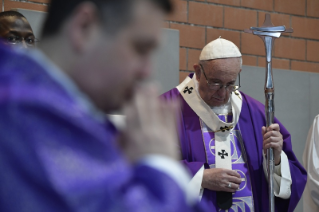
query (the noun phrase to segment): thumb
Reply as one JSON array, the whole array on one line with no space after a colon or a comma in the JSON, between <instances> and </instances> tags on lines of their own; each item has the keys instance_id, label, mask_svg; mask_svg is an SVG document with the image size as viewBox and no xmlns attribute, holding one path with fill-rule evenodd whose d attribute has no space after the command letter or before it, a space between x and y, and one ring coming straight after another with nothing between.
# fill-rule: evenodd
<instances>
[{"instance_id":1,"label":"thumb","mask_svg":"<svg viewBox=\"0 0 319 212\"><path fill-rule=\"evenodd\" d=\"M264 125L262 128L262 135L264 135L267 131L267 129Z\"/></svg>"}]
</instances>

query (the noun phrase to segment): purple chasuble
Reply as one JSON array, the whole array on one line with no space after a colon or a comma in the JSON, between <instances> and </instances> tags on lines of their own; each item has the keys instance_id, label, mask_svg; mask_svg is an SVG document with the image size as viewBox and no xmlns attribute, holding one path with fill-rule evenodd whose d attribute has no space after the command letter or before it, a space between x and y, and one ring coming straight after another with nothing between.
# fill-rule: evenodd
<instances>
[{"instance_id":1,"label":"purple chasuble","mask_svg":"<svg viewBox=\"0 0 319 212\"><path fill-rule=\"evenodd\" d=\"M247 158L238 124L234 128L230 133L231 145L231 150L230 154L231 158L232 166L232 170L236 171L240 174L242 181L240 185L238 190L233 195L233 204L231 208L227 211L232 212L254 212L253 201L253 197L250 177L249 170L247 166ZM206 161L210 168L215 168L215 157L219 157L223 158L230 153L226 152L218 152L216 156L215 147L215 136L213 131L201 120L200 121L202 132L206 155ZM231 123L233 115L218 115L219 119L227 123ZM217 209L220 211L226 211L226 210Z\"/></svg>"},{"instance_id":2,"label":"purple chasuble","mask_svg":"<svg viewBox=\"0 0 319 212\"><path fill-rule=\"evenodd\" d=\"M242 106L238 124L239 124L243 142L244 149L246 150L247 160L247 165L250 175L252 190L254 196L253 200L254 210L260 212L269 212L268 199L268 185L263 168L263 158L262 154L263 150L263 140L261 132L261 128L266 125L264 110L264 105L247 95L241 92L242 100ZM207 162L199 117L186 102L176 87L160 96L167 101L178 99L181 103L178 124L182 163L186 165L194 176L203 165L206 169L210 168ZM299 162L292 150L291 138L289 133L283 125L275 117L275 123L279 123L280 131L283 136L283 150L287 155L290 167L292 181L291 190L291 195L290 199L282 199L275 196L275 211L281 212L286 211L293 212L301 197L306 183L307 176L305 170ZM203 198L201 202L208 204L212 212L217 211L216 202L216 192L204 188ZM192 78L194 74L190 74L189 77Z\"/></svg>"}]
</instances>

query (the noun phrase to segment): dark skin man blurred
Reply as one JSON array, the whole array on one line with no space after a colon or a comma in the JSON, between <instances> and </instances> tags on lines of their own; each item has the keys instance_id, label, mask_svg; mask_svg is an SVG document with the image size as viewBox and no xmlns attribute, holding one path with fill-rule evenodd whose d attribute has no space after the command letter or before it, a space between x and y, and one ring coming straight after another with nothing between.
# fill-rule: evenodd
<instances>
[{"instance_id":1,"label":"dark skin man blurred","mask_svg":"<svg viewBox=\"0 0 319 212\"><path fill-rule=\"evenodd\" d=\"M0 13L0 36L3 40L5 44L13 46L16 46L24 48L33 48L35 45L36 39L33 33L33 31L27 19L20 13L16 11L6 11Z\"/></svg>"}]
</instances>

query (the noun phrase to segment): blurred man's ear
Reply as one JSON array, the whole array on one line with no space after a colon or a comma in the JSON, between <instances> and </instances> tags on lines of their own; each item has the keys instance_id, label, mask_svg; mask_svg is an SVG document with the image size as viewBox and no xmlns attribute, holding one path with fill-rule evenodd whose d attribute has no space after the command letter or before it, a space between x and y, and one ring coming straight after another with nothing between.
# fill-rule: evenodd
<instances>
[{"instance_id":1,"label":"blurred man's ear","mask_svg":"<svg viewBox=\"0 0 319 212\"><path fill-rule=\"evenodd\" d=\"M72 49L78 53L83 52L87 47L96 37L96 33L100 24L98 17L98 12L96 7L93 3L86 2L79 5L73 12L67 23L64 27L66 27L67 37L69 40Z\"/></svg>"},{"instance_id":2,"label":"blurred man's ear","mask_svg":"<svg viewBox=\"0 0 319 212\"><path fill-rule=\"evenodd\" d=\"M193 67L196 74L196 77L197 81L200 81L201 73L200 65L198 64L194 64L194 66Z\"/></svg>"}]
</instances>

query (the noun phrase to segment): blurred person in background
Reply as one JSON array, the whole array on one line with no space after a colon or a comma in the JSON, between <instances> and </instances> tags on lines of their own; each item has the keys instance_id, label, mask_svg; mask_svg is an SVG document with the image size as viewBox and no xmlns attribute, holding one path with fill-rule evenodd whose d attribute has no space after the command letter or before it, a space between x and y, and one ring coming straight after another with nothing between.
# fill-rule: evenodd
<instances>
[{"instance_id":1,"label":"blurred person in background","mask_svg":"<svg viewBox=\"0 0 319 212\"><path fill-rule=\"evenodd\" d=\"M0 46L0 190L0 211L38 212L49 211L111 211L164 212L202 210L197 207L197 198L187 191L187 184L190 179L188 172L178 161L176 125L174 118L178 103L165 103L158 100L156 89L150 85L140 85L140 82L149 76L151 53L159 45L161 27L164 15L172 10L169 0L53 0L50 6L39 49L27 53ZM125 105L126 127L119 140L117 131L104 114L119 109ZM15 34L24 42L27 36Z\"/></svg>"},{"instance_id":2,"label":"blurred person in background","mask_svg":"<svg viewBox=\"0 0 319 212\"><path fill-rule=\"evenodd\" d=\"M303 196L303 206L304 212L319 212L319 115L317 115L314 120L312 125L309 131L305 148L303 155L303 163L308 173L307 178L307 182L305 190Z\"/></svg>"},{"instance_id":3,"label":"blurred person in background","mask_svg":"<svg viewBox=\"0 0 319 212\"><path fill-rule=\"evenodd\" d=\"M20 13L16 11L5 11L0 13L0 39L2 39L3 43L9 45L17 47L27 48L34 47L37 40L34 35L31 27L27 19Z\"/></svg>"}]
</instances>

